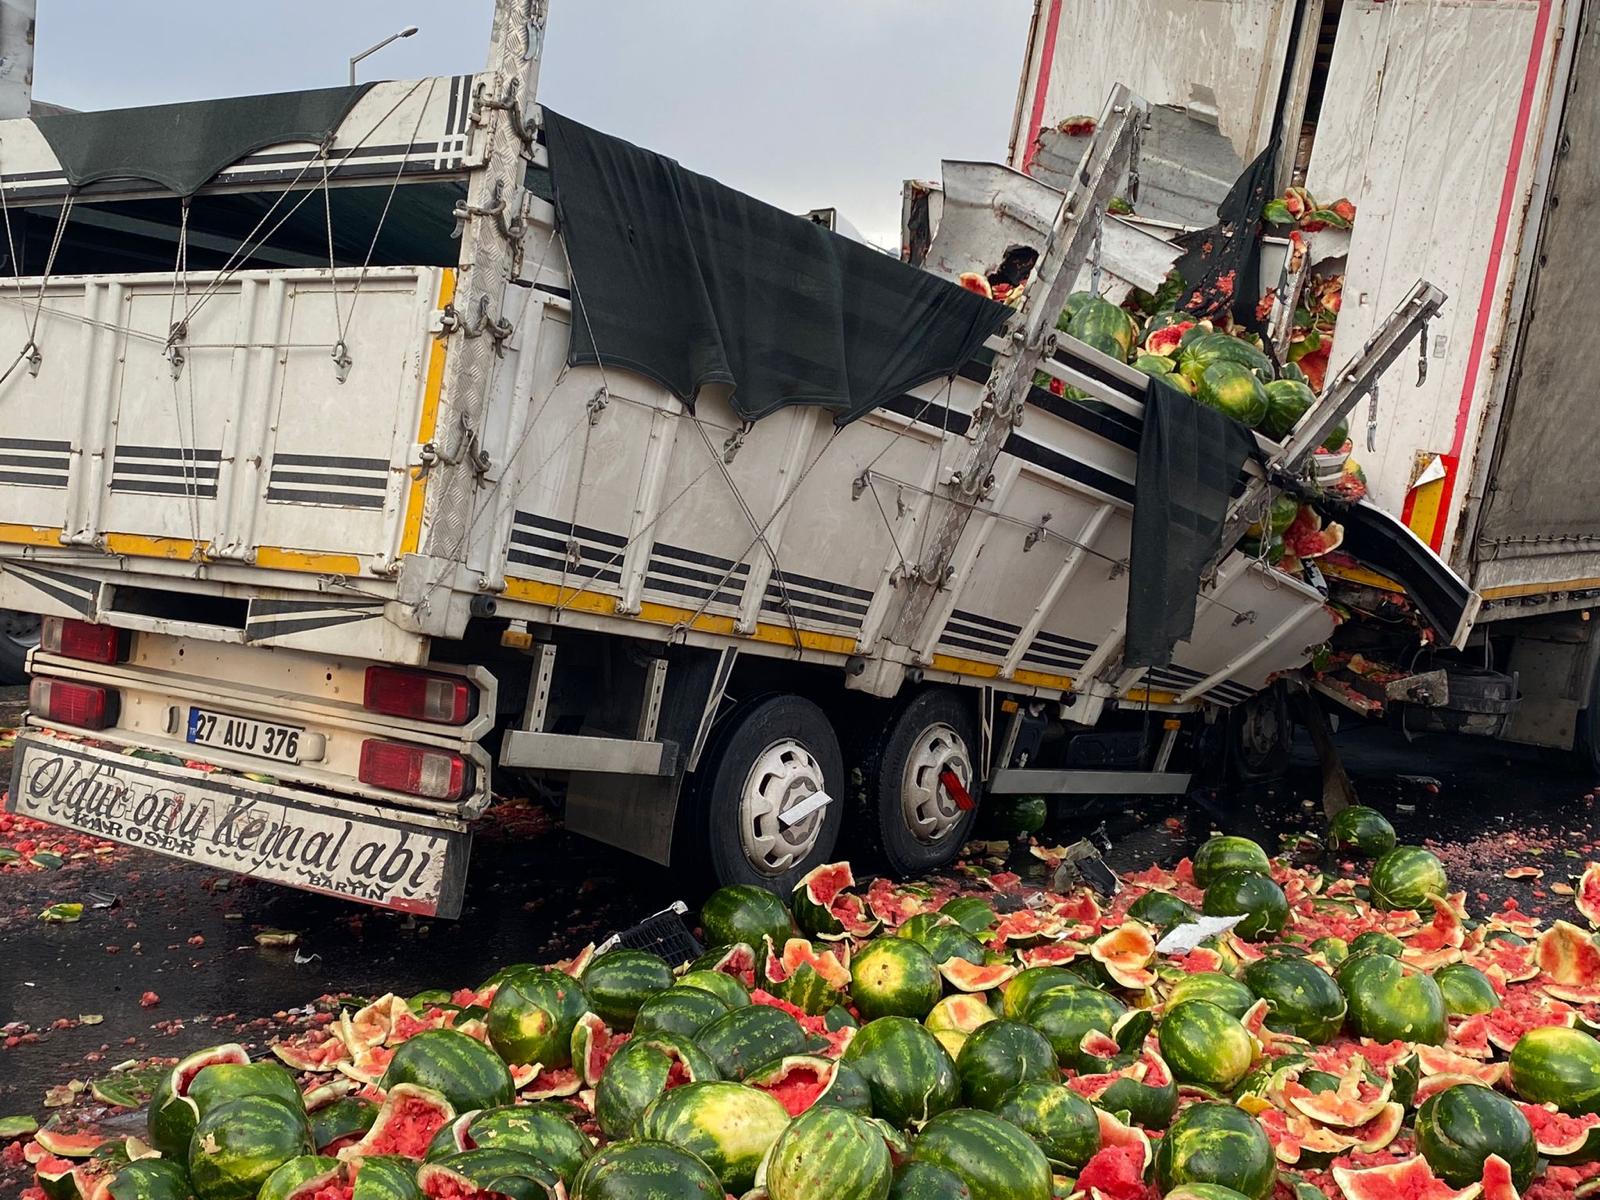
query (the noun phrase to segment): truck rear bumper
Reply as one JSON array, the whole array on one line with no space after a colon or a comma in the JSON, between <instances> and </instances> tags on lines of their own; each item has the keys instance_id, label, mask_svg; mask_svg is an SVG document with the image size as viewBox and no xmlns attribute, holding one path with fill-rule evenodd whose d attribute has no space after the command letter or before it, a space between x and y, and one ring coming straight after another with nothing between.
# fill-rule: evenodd
<instances>
[{"instance_id":1,"label":"truck rear bumper","mask_svg":"<svg viewBox=\"0 0 1600 1200\"><path fill-rule=\"evenodd\" d=\"M17 814L224 871L406 912L450 918L459 915L472 836L465 824L445 815L411 812L137 758L116 751L29 732L17 740L7 809Z\"/></svg>"}]
</instances>

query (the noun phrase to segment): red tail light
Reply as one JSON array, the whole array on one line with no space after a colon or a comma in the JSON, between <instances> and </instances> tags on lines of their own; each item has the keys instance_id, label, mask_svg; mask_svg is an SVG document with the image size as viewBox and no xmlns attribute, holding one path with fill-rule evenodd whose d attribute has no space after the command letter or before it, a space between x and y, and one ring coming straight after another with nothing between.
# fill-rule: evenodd
<instances>
[{"instance_id":1,"label":"red tail light","mask_svg":"<svg viewBox=\"0 0 1600 1200\"><path fill-rule=\"evenodd\" d=\"M37 678L30 682L29 703L31 711L47 720L86 729L99 730L114 724L117 713L117 693L107 688L57 679Z\"/></svg>"},{"instance_id":2,"label":"red tail light","mask_svg":"<svg viewBox=\"0 0 1600 1200\"><path fill-rule=\"evenodd\" d=\"M472 717L476 704L476 692L470 683L460 677L381 666L368 667L365 678L363 706L369 711L386 715L443 724L462 725Z\"/></svg>"},{"instance_id":3,"label":"red tail light","mask_svg":"<svg viewBox=\"0 0 1600 1200\"><path fill-rule=\"evenodd\" d=\"M124 632L112 626L59 617L45 617L41 624L40 646L45 652L70 658L104 664L120 663L126 655L127 640Z\"/></svg>"},{"instance_id":4,"label":"red tail light","mask_svg":"<svg viewBox=\"0 0 1600 1200\"><path fill-rule=\"evenodd\" d=\"M439 800L456 800L466 791L469 778L469 765L461 756L440 749L369 738L363 742L358 773L359 780L371 786Z\"/></svg>"}]
</instances>

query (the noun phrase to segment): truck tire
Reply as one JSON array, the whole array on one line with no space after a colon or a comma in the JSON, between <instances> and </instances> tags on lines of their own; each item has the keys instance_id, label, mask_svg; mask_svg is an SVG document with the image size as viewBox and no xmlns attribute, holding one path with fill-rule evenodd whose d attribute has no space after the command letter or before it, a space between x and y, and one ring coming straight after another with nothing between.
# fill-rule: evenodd
<instances>
[{"instance_id":1,"label":"truck tire","mask_svg":"<svg viewBox=\"0 0 1600 1200\"><path fill-rule=\"evenodd\" d=\"M890 719L868 738L859 755L860 785L855 797L858 819L855 823L868 850L900 878L935 870L953 861L968 838L976 818L980 787L977 759L977 731L973 713L959 694L946 688L922 691L892 711ZM948 766L962 782L975 804L963 811L938 779Z\"/></svg>"},{"instance_id":2,"label":"truck tire","mask_svg":"<svg viewBox=\"0 0 1600 1200\"><path fill-rule=\"evenodd\" d=\"M1288 770L1293 733L1293 725L1282 689L1276 686L1229 709L1227 748L1229 775L1233 782L1249 784L1268 782L1282 777Z\"/></svg>"},{"instance_id":3,"label":"truck tire","mask_svg":"<svg viewBox=\"0 0 1600 1200\"><path fill-rule=\"evenodd\" d=\"M26 664L27 653L38 644L40 621L38 615L0 610L0 684L14 685L27 683Z\"/></svg>"},{"instance_id":4,"label":"truck tire","mask_svg":"<svg viewBox=\"0 0 1600 1200\"><path fill-rule=\"evenodd\" d=\"M754 884L786 897L800 878L833 856L843 819L844 771L839 741L824 711L814 703L796 695L780 694L748 702L723 721L706 750L691 783L690 830L718 884ZM820 791L833 800L789 827L779 817Z\"/></svg>"}]
</instances>

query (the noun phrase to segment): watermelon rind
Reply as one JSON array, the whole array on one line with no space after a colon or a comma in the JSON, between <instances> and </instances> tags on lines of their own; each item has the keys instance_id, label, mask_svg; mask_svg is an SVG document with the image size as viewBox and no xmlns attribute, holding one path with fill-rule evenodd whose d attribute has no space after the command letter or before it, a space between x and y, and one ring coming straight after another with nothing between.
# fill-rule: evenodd
<instances>
[{"instance_id":1,"label":"watermelon rind","mask_svg":"<svg viewBox=\"0 0 1600 1200\"><path fill-rule=\"evenodd\" d=\"M913 1158L945 1168L964 1182L975 1200L1050 1200L1053 1193L1052 1172L1042 1149L1024 1132L996 1115L972 1109L953 1109L935 1116L924 1126L913 1144Z\"/></svg>"},{"instance_id":2,"label":"watermelon rind","mask_svg":"<svg viewBox=\"0 0 1600 1200\"><path fill-rule=\"evenodd\" d=\"M1426 905L1430 896L1445 897L1448 893L1448 879L1442 863L1428 850L1414 846L1399 846L1383 855L1374 864L1369 878L1373 901L1380 908L1394 911L1419 909Z\"/></svg>"},{"instance_id":3,"label":"watermelon rind","mask_svg":"<svg viewBox=\"0 0 1600 1200\"><path fill-rule=\"evenodd\" d=\"M265 1096L246 1096L216 1104L200 1117L191 1136L187 1160L192 1183L201 1200L253 1200L268 1177L285 1162L313 1151L305 1113L281 1100Z\"/></svg>"},{"instance_id":4,"label":"watermelon rind","mask_svg":"<svg viewBox=\"0 0 1600 1200\"><path fill-rule=\"evenodd\" d=\"M599 1151L585 1166L574 1181L571 1192L572 1200L639 1200L643 1196L655 1200L724 1200L726 1192L718 1177L704 1162L688 1151L667 1143L640 1140L617 1142Z\"/></svg>"},{"instance_id":5,"label":"watermelon rind","mask_svg":"<svg viewBox=\"0 0 1600 1200\"><path fill-rule=\"evenodd\" d=\"M790 910L772 893L751 885L730 885L717 889L703 904L700 915L705 944L715 946L742 943L758 948L767 936L780 944L794 931Z\"/></svg>"},{"instance_id":6,"label":"watermelon rind","mask_svg":"<svg viewBox=\"0 0 1600 1200\"><path fill-rule=\"evenodd\" d=\"M193 1195L187 1171L179 1163L158 1158L153 1158L128 1163L117 1170L106 1182L104 1195L111 1200L188 1200ZM263 1184L259 1200L277 1200Z\"/></svg>"},{"instance_id":7,"label":"watermelon rind","mask_svg":"<svg viewBox=\"0 0 1600 1200\"><path fill-rule=\"evenodd\" d=\"M1049 1041L1036 1029L1022 1022L999 1020L985 1024L968 1036L955 1062L965 1104L973 1108L993 1110L1003 1097L1021 1084L1038 1081L1056 1081L1059 1077L1056 1055Z\"/></svg>"},{"instance_id":8,"label":"watermelon rind","mask_svg":"<svg viewBox=\"0 0 1600 1200\"><path fill-rule=\"evenodd\" d=\"M888 1015L924 1019L944 990L934 957L916 941L896 937L881 939L870 944L853 958L850 965L852 998L863 1019L869 1021ZM960 927L951 922L951 927L960 934Z\"/></svg>"},{"instance_id":9,"label":"watermelon rind","mask_svg":"<svg viewBox=\"0 0 1600 1200\"><path fill-rule=\"evenodd\" d=\"M789 1123L789 1114L777 1099L757 1089L725 1080L690 1084L664 1092L643 1113L638 1128L641 1139L663 1141L689 1151L712 1168L727 1191L739 1196L753 1185L760 1162Z\"/></svg>"},{"instance_id":10,"label":"watermelon rind","mask_svg":"<svg viewBox=\"0 0 1600 1200\"><path fill-rule=\"evenodd\" d=\"M1266 1021L1268 1028L1292 1034L1315 1044L1324 1044L1332 1040L1343 1026L1347 1011L1347 1000L1332 976L1308 960L1282 957L1264 959L1245 968L1244 981L1259 997L1268 1001L1271 1009Z\"/></svg>"},{"instance_id":11,"label":"watermelon rind","mask_svg":"<svg viewBox=\"0 0 1600 1200\"><path fill-rule=\"evenodd\" d=\"M1169 1008L1186 1000L1201 999L1214 1004L1236 1018L1241 1018L1255 1002L1258 997L1244 983L1220 972L1198 972L1179 979L1167 993L1167 1003Z\"/></svg>"},{"instance_id":12,"label":"watermelon rind","mask_svg":"<svg viewBox=\"0 0 1600 1200\"><path fill-rule=\"evenodd\" d=\"M1338 982L1348 1001L1350 1024L1358 1035L1380 1042L1403 1041L1436 1045L1443 1043L1449 1030L1443 994L1430 976L1385 954L1372 953L1349 958L1339 973Z\"/></svg>"},{"instance_id":13,"label":"watermelon rind","mask_svg":"<svg viewBox=\"0 0 1600 1200\"><path fill-rule=\"evenodd\" d=\"M490 1043L505 1062L521 1064L537 1064L547 1068L565 1068L571 1064L571 1034L579 1018L592 1006L578 982L560 970L532 966L501 982L489 1007L486 1022Z\"/></svg>"},{"instance_id":14,"label":"watermelon rind","mask_svg":"<svg viewBox=\"0 0 1600 1200\"><path fill-rule=\"evenodd\" d=\"M639 1009L648 997L673 986L674 978L671 968L661 957L644 951L622 948L596 956L586 967L580 980L588 1001L588 1007L615 1029L631 1029Z\"/></svg>"},{"instance_id":15,"label":"watermelon rind","mask_svg":"<svg viewBox=\"0 0 1600 1200\"><path fill-rule=\"evenodd\" d=\"M1262 1200L1272 1192L1276 1178L1275 1153L1263 1127L1252 1116L1231 1104L1202 1102L1182 1110L1159 1142L1154 1161L1155 1178L1164 1192L1186 1185L1210 1183L1228 1187L1253 1200Z\"/></svg>"},{"instance_id":16,"label":"watermelon rind","mask_svg":"<svg viewBox=\"0 0 1600 1200\"><path fill-rule=\"evenodd\" d=\"M1271 863L1264 849L1258 844L1246 838L1219 834L1209 839L1198 848L1192 858L1192 869L1196 884L1203 889L1208 887L1217 876L1230 871L1251 871L1264 875L1271 875Z\"/></svg>"},{"instance_id":17,"label":"watermelon rind","mask_svg":"<svg viewBox=\"0 0 1600 1200\"><path fill-rule=\"evenodd\" d=\"M729 1009L748 1006L751 1002L750 991L741 981L726 973L709 970L692 970L675 979L674 989L698 989L715 995Z\"/></svg>"},{"instance_id":18,"label":"watermelon rind","mask_svg":"<svg viewBox=\"0 0 1600 1200\"><path fill-rule=\"evenodd\" d=\"M1258 1053L1258 1044L1240 1021L1209 1001L1187 1000L1168 1009L1158 1029L1159 1051L1178 1081L1228 1091L1241 1081L1250 1070Z\"/></svg>"},{"instance_id":19,"label":"watermelon rind","mask_svg":"<svg viewBox=\"0 0 1600 1200\"><path fill-rule=\"evenodd\" d=\"M614 1140L631 1136L643 1111L666 1089L676 1061L681 1063L688 1082L716 1079L720 1076L712 1060L694 1043L664 1035L634 1038L613 1056L596 1086L593 1107L598 1124L607 1138Z\"/></svg>"},{"instance_id":20,"label":"watermelon rind","mask_svg":"<svg viewBox=\"0 0 1600 1200\"><path fill-rule=\"evenodd\" d=\"M789 1123L776 1140L763 1170L763 1182L771 1200L870 1200L887 1195L892 1179L892 1162L883 1138L872 1124L853 1114L837 1108L812 1108Z\"/></svg>"},{"instance_id":21,"label":"watermelon rind","mask_svg":"<svg viewBox=\"0 0 1600 1200\"><path fill-rule=\"evenodd\" d=\"M255 1200L291 1200L295 1193L314 1180L323 1185L345 1177L346 1167L340 1160L322 1155L303 1155L288 1160L275 1169L262 1183ZM185 1177L185 1189L189 1183ZM145 1164L130 1164L131 1167Z\"/></svg>"},{"instance_id":22,"label":"watermelon rind","mask_svg":"<svg viewBox=\"0 0 1600 1200\"><path fill-rule=\"evenodd\" d=\"M1365 858L1377 859L1394 849L1397 843L1395 830L1388 820L1377 810L1365 806L1351 805L1340 811L1330 820L1327 833L1327 848L1336 852L1353 853Z\"/></svg>"},{"instance_id":23,"label":"watermelon rind","mask_svg":"<svg viewBox=\"0 0 1600 1200\"><path fill-rule=\"evenodd\" d=\"M437 1091L458 1111L493 1107L511 1102L514 1092L513 1083L505 1063L484 1043L455 1030L427 1030L402 1043L396 1050L379 1085L386 1091L401 1083L412 1083Z\"/></svg>"},{"instance_id":24,"label":"watermelon rind","mask_svg":"<svg viewBox=\"0 0 1600 1200\"><path fill-rule=\"evenodd\" d=\"M1035 1141L1051 1163L1073 1171L1081 1167L1100 1149L1101 1141L1099 1118L1093 1106L1061 1083L1035 1081L1021 1085L1005 1094L993 1108L995 1114L1020 1128Z\"/></svg>"},{"instance_id":25,"label":"watermelon rind","mask_svg":"<svg viewBox=\"0 0 1600 1200\"><path fill-rule=\"evenodd\" d=\"M1208 916L1241 916L1245 917L1234 929L1236 935L1252 942L1267 940L1281 933L1289 917L1289 905L1283 889L1267 875L1249 871L1228 871L1215 876L1205 890L1201 911Z\"/></svg>"},{"instance_id":26,"label":"watermelon rind","mask_svg":"<svg viewBox=\"0 0 1600 1200\"><path fill-rule=\"evenodd\" d=\"M151 1145L167 1157L182 1157L187 1151L188 1141L198 1117L196 1106L187 1099L189 1088L199 1071L210 1065L224 1063L244 1065L250 1062L248 1053L242 1045L229 1043L200 1050L184 1058L158 1080L147 1110L147 1138Z\"/></svg>"},{"instance_id":27,"label":"watermelon rind","mask_svg":"<svg viewBox=\"0 0 1600 1200\"><path fill-rule=\"evenodd\" d=\"M884 1017L866 1024L852 1039L840 1059L855 1068L866 1081L871 1095L874 1114L898 1129L924 1121L960 1103L960 1085L953 1059L931 1031L907 1017Z\"/></svg>"},{"instance_id":28,"label":"watermelon rind","mask_svg":"<svg viewBox=\"0 0 1600 1200\"><path fill-rule=\"evenodd\" d=\"M1416 1146L1438 1176L1456 1188L1480 1181L1489 1155L1499 1155L1510 1167L1517 1189L1526 1188L1533 1176L1538 1155L1529 1121L1515 1103L1489 1088L1475 1084L1457 1084L1431 1096L1420 1106L1415 1120Z\"/></svg>"},{"instance_id":29,"label":"watermelon rind","mask_svg":"<svg viewBox=\"0 0 1600 1200\"><path fill-rule=\"evenodd\" d=\"M1080 1059L1083 1036L1093 1029L1109 1034L1128 1008L1116 998L1103 990L1080 985L1053 988L1036 993L1029 1001L1022 1018L1046 1036L1063 1067L1075 1066Z\"/></svg>"},{"instance_id":30,"label":"watermelon rind","mask_svg":"<svg viewBox=\"0 0 1600 1200\"><path fill-rule=\"evenodd\" d=\"M564 1182L569 1182L594 1150L593 1142L579 1129L563 1104L549 1102L497 1108L474 1115L466 1129L474 1147L508 1149L530 1155L555 1170Z\"/></svg>"},{"instance_id":31,"label":"watermelon rind","mask_svg":"<svg viewBox=\"0 0 1600 1200\"><path fill-rule=\"evenodd\" d=\"M730 1007L718 996L695 987L673 987L650 996L641 1006L635 1016L634 1033L642 1035L658 1031L691 1038L702 1029L728 1012Z\"/></svg>"},{"instance_id":32,"label":"watermelon rind","mask_svg":"<svg viewBox=\"0 0 1600 1200\"><path fill-rule=\"evenodd\" d=\"M1522 1035L1510 1053L1509 1077L1512 1089L1524 1100L1533 1103L1551 1103L1568 1116L1600 1112L1600 1041L1579 1030L1553 1026L1530 1030Z\"/></svg>"},{"instance_id":33,"label":"watermelon rind","mask_svg":"<svg viewBox=\"0 0 1600 1200\"><path fill-rule=\"evenodd\" d=\"M779 1009L764 1004L731 1011L702 1029L693 1041L706 1055L723 1079L740 1080L751 1070L781 1057L802 1052L806 1047L807 1039L804 1031L793 1017Z\"/></svg>"}]
</instances>

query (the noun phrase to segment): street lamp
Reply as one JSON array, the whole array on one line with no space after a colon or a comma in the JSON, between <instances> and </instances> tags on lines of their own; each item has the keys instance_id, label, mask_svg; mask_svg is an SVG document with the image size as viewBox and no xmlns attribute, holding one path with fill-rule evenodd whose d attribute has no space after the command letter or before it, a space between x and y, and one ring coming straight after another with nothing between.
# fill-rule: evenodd
<instances>
[{"instance_id":1,"label":"street lamp","mask_svg":"<svg viewBox=\"0 0 1600 1200\"><path fill-rule=\"evenodd\" d=\"M414 25L410 25L390 35L361 53L349 58L349 83L353 86L357 83L356 68L359 62L381 50L396 40L413 37L420 30Z\"/></svg>"}]
</instances>

